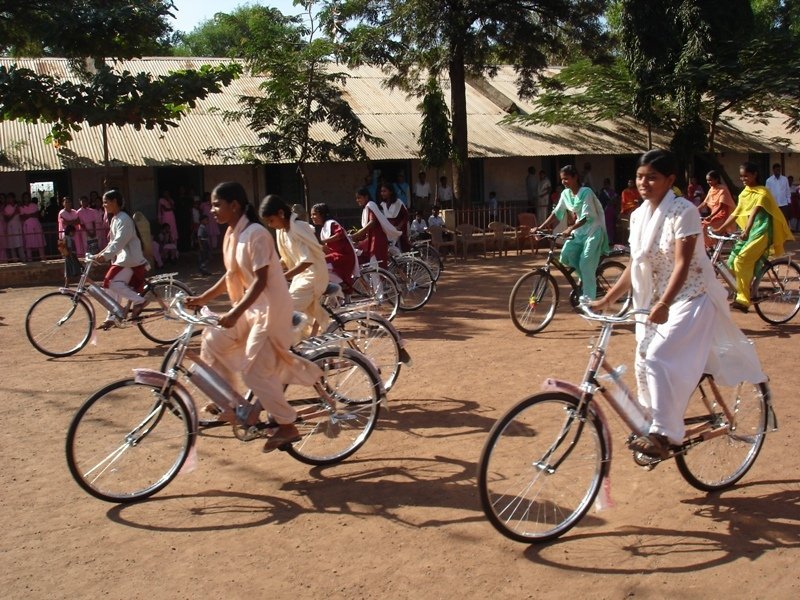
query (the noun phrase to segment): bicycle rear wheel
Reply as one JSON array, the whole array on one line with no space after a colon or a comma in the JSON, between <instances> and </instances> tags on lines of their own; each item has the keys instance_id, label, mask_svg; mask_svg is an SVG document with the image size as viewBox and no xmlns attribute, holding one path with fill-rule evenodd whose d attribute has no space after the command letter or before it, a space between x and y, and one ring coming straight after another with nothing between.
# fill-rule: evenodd
<instances>
[{"instance_id":1,"label":"bicycle rear wheel","mask_svg":"<svg viewBox=\"0 0 800 600\"><path fill-rule=\"evenodd\" d=\"M355 453L366 441L374 429L379 412L382 393L380 381L372 367L361 354L350 349L323 349L307 357L324 371L322 378L314 387L294 385L288 385L285 392L288 402L298 410L297 427L303 439L287 447L287 452L296 459L304 463L314 465L327 465L340 462Z\"/></svg>"},{"instance_id":2,"label":"bicycle rear wheel","mask_svg":"<svg viewBox=\"0 0 800 600\"><path fill-rule=\"evenodd\" d=\"M174 392L167 398L162 395L160 387L139 383L132 379L125 379L108 385L91 396L76 413L68 430L66 444L67 463L74 479L86 492L99 499L111 502L130 502L143 499L163 489L177 474L184 463L193 443L193 432L189 412L181 400Z\"/></svg>"},{"instance_id":3,"label":"bicycle rear wheel","mask_svg":"<svg viewBox=\"0 0 800 600\"><path fill-rule=\"evenodd\" d=\"M621 276L625 270L625 265L616 261L604 261L599 265L596 276L597 278L597 290L598 298L604 297ZM610 310L603 312L613 314L618 316L624 314L630 307L632 300L632 291L628 290L623 296L621 296Z\"/></svg>"},{"instance_id":4,"label":"bicycle rear wheel","mask_svg":"<svg viewBox=\"0 0 800 600\"><path fill-rule=\"evenodd\" d=\"M483 510L491 524L507 538L526 543L539 543L556 538L572 528L588 511L598 492L606 467L606 451L601 422L590 410L585 419L577 413L577 399L564 393L545 392L526 398L515 406L494 425L484 446L479 463L478 484Z\"/></svg>"},{"instance_id":5,"label":"bicycle rear wheel","mask_svg":"<svg viewBox=\"0 0 800 600\"><path fill-rule=\"evenodd\" d=\"M685 454L675 456L678 469L686 481L695 488L705 491L713 491L728 488L741 479L752 466L762 448L767 427L769 390L766 383L756 384L743 383L731 388L718 386L711 377L703 377L690 400L686 415L687 430L694 426L711 426L716 430L723 429L727 432L690 448ZM729 423L715 398L715 390L719 393L733 416L733 421ZM704 400L711 406L710 412Z\"/></svg>"},{"instance_id":6,"label":"bicycle rear wheel","mask_svg":"<svg viewBox=\"0 0 800 600\"><path fill-rule=\"evenodd\" d=\"M372 303L371 309L388 319L392 320L398 312L400 301L400 295L397 284L394 278L388 271L378 268L364 267L359 277L354 280L353 287L352 301L358 303L364 301L368 301Z\"/></svg>"},{"instance_id":7,"label":"bicycle rear wheel","mask_svg":"<svg viewBox=\"0 0 800 600\"><path fill-rule=\"evenodd\" d=\"M83 298L70 291L56 291L44 295L33 303L26 316L25 325L26 336L35 349L49 357L64 357L72 355L83 349L90 339L95 322L93 310Z\"/></svg>"},{"instance_id":8,"label":"bicycle rear wheel","mask_svg":"<svg viewBox=\"0 0 800 600\"><path fill-rule=\"evenodd\" d=\"M185 327L185 322L173 314L170 308L170 304L178 293L183 293L191 296L191 290L187 285L177 280L172 281L158 281L147 286L144 296L146 304L140 315L140 319L137 323L138 328L145 337L158 344L171 344L179 338Z\"/></svg>"},{"instance_id":9,"label":"bicycle rear wheel","mask_svg":"<svg viewBox=\"0 0 800 600\"><path fill-rule=\"evenodd\" d=\"M339 322L333 320L328 329L328 333L342 331L350 334L350 340L355 349L363 354L370 360L377 370L381 379L384 389L388 392L396 382L402 365L400 340L395 331L382 316L363 313L353 313L338 318Z\"/></svg>"},{"instance_id":10,"label":"bicycle rear wheel","mask_svg":"<svg viewBox=\"0 0 800 600\"><path fill-rule=\"evenodd\" d=\"M426 264L431 271L434 281L438 281L442 271L444 270L444 264L438 251L429 243L419 243L414 245L413 249Z\"/></svg>"},{"instance_id":11,"label":"bicycle rear wheel","mask_svg":"<svg viewBox=\"0 0 800 600\"><path fill-rule=\"evenodd\" d=\"M391 268L396 281L399 285L400 297L399 309L406 311L414 311L420 309L430 300L434 291L434 278L430 269L422 259L412 256L401 256L393 260Z\"/></svg>"},{"instance_id":12,"label":"bicycle rear wheel","mask_svg":"<svg viewBox=\"0 0 800 600\"><path fill-rule=\"evenodd\" d=\"M553 319L559 300L559 292L557 284L551 275L542 269L536 269L525 274L515 283L509 298L509 313L514 326L523 333L532 334L542 331Z\"/></svg>"},{"instance_id":13,"label":"bicycle rear wheel","mask_svg":"<svg viewBox=\"0 0 800 600\"><path fill-rule=\"evenodd\" d=\"M764 270L756 279L753 286L753 296L755 309L758 315L765 321L772 324L781 324L789 321L800 311L800 267L795 262L785 261L769 262Z\"/></svg>"}]
</instances>

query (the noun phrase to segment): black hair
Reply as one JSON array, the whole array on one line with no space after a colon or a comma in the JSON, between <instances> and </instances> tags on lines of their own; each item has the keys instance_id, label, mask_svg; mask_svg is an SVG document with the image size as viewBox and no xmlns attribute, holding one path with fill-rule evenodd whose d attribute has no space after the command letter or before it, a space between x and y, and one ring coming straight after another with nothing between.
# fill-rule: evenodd
<instances>
[{"instance_id":1,"label":"black hair","mask_svg":"<svg viewBox=\"0 0 800 600\"><path fill-rule=\"evenodd\" d=\"M254 207L249 201L244 187L239 182L224 182L217 185L213 190L212 195L229 203L237 202L241 207L243 212L251 223L260 223Z\"/></svg>"},{"instance_id":2,"label":"black hair","mask_svg":"<svg viewBox=\"0 0 800 600\"><path fill-rule=\"evenodd\" d=\"M570 164L571 165L566 165L559 170L560 174L574 177L578 177L578 172L575 166Z\"/></svg>"},{"instance_id":3,"label":"black hair","mask_svg":"<svg viewBox=\"0 0 800 600\"><path fill-rule=\"evenodd\" d=\"M649 166L661 174L667 177L672 176L677 174L677 162L673 153L667 150L661 149L655 149L647 152L641 156L638 162L638 167Z\"/></svg>"},{"instance_id":4,"label":"black hair","mask_svg":"<svg viewBox=\"0 0 800 600\"><path fill-rule=\"evenodd\" d=\"M712 179L716 181L721 181L721 176L719 172L715 170L710 170L706 175L707 180L708 178Z\"/></svg>"},{"instance_id":5,"label":"black hair","mask_svg":"<svg viewBox=\"0 0 800 600\"><path fill-rule=\"evenodd\" d=\"M356 195L359 196L365 197L371 199L371 196L368 189L365 187L361 187L356 191Z\"/></svg>"},{"instance_id":6,"label":"black hair","mask_svg":"<svg viewBox=\"0 0 800 600\"><path fill-rule=\"evenodd\" d=\"M756 183L760 183L760 172L757 164L751 161L746 161L740 164L739 169L744 171L755 175Z\"/></svg>"},{"instance_id":7,"label":"black hair","mask_svg":"<svg viewBox=\"0 0 800 600\"><path fill-rule=\"evenodd\" d=\"M103 193L102 197L107 198L116 202L119 206L121 211L127 212L125 208L124 198L120 190L116 188L112 188Z\"/></svg>"},{"instance_id":8,"label":"black hair","mask_svg":"<svg viewBox=\"0 0 800 600\"><path fill-rule=\"evenodd\" d=\"M330 209L326 203L318 203L312 206L312 212L316 212L321 215L323 221L327 221L330 217Z\"/></svg>"},{"instance_id":9,"label":"black hair","mask_svg":"<svg viewBox=\"0 0 800 600\"><path fill-rule=\"evenodd\" d=\"M285 201L276 194L270 194L265 197L260 204L259 213L261 217L268 217L276 215L281 211L283 212L283 218L289 220L292 214L292 210Z\"/></svg>"}]
</instances>

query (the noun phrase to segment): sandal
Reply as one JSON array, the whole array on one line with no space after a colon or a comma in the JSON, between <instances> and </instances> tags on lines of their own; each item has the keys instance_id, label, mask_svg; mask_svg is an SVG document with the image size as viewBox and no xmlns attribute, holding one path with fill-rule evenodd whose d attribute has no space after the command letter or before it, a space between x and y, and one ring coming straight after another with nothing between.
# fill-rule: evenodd
<instances>
[{"instance_id":1,"label":"sandal","mask_svg":"<svg viewBox=\"0 0 800 600\"><path fill-rule=\"evenodd\" d=\"M301 441L302 438L296 428L292 427L291 430L278 429L278 431L268 439L264 446L263 451L265 453L271 452L277 449L284 450L289 446L294 443Z\"/></svg>"},{"instance_id":2,"label":"sandal","mask_svg":"<svg viewBox=\"0 0 800 600\"><path fill-rule=\"evenodd\" d=\"M730 303L730 308L736 310L746 313L749 311L749 306L745 305L736 301L734 301Z\"/></svg>"},{"instance_id":3,"label":"sandal","mask_svg":"<svg viewBox=\"0 0 800 600\"><path fill-rule=\"evenodd\" d=\"M663 435L653 433L646 436L638 437L629 443L628 447L635 452L651 458L666 459L671 456L671 445L667 437Z\"/></svg>"},{"instance_id":4,"label":"sandal","mask_svg":"<svg viewBox=\"0 0 800 600\"><path fill-rule=\"evenodd\" d=\"M106 331L112 328L115 324L114 320L108 319L110 320L106 320L101 324L97 327L97 330L101 330Z\"/></svg>"}]
</instances>

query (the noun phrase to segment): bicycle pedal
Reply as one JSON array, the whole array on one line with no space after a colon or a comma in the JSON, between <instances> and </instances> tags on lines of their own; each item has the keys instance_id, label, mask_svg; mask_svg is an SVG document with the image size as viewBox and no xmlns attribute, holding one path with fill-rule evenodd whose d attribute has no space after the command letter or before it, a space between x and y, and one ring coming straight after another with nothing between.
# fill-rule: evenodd
<instances>
[{"instance_id":1,"label":"bicycle pedal","mask_svg":"<svg viewBox=\"0 0 800 600\"><path fill-rule=\"evenodd\" d=\"M257 439L267 437L271 434L273 429L277 428L277 424L267 423L263 422L248 426L237 424L233 425L233 432L235 437L242 442L248 442Z\"/></svg>"}]
</instances>

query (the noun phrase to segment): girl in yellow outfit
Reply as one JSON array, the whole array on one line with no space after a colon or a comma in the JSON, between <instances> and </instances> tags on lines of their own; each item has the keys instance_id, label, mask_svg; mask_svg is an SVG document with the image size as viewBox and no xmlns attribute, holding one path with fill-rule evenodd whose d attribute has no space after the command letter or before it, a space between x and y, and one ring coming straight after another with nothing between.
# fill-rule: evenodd
<instances>
[{"instance_id":1,"label":"girl in yellow outfit","mask_svg":"<svg viewBox=\"0 0 800 600\"><path fill-rule=\"evenodd\" d=\"M731 307L747 313L751 302L750 295L750 286L756 266L759 260L771 254L778 255L783 254L785 241L794 240L787 222L775 200L767 188L758 184L758 168L753 162L745 162L739 168L740 178L745 187L739 196L738 205L725 222L714 231L718 233L723 232L734 220L742 231L742 239L735 244L729 259L729 265L735 273L737 292Z\"/></svg>"}]
</instances>

